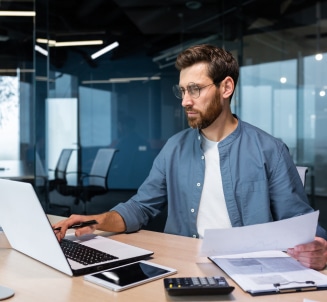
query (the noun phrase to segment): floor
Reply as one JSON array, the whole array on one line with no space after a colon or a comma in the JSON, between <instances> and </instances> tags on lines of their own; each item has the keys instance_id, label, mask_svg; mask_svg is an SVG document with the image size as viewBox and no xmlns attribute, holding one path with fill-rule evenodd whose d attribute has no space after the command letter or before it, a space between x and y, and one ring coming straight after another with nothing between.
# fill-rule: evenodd
<instances>
[{"instance_id":1,"label":"floor","mask_svg":"<svg viewBox=\"0 0 327 302\"><path fill-rule=\"evenodd\" d=\"M136 193L136 190L113 190L105 195L96 197L91 202L87 204L87 214L94 214L101 213L107 211L120 202L123 202L127 200ZM51 206L48 208L47 212L51 214L59 215L67 217L72 213L83 213L83 204L75 204L72 197L61 196L55 191L49 194L51 202ZM319 224L327 230L327 197L320 197L316 196L313 200L309 195L309 198L315 210L319 210L320 212ZM166 217L166 213L162 213L156 220L149 223L145 228L156 231L163 231Z\"/></svg>"}]
</instances>

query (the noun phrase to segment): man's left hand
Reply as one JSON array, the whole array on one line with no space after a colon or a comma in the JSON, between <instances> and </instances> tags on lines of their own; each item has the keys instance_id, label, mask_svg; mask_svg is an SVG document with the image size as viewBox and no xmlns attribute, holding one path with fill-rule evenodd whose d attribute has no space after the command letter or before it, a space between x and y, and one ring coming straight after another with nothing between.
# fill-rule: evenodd
<instances>
[{"instance_id":1,"label":"man's left hand","mask_svg":"<svg viewBox=\"0 0 327 302\"><path fill-rule=\"evenodd\" d=\"M293 248L289 248L287 251L288 254L299 261L303 265L310 268L317 270L321 270L326 267L327 257L327 243L325 239L319 237L315 237L315 241L305 244L298 245Z\"/></svg>"}]
</instances>

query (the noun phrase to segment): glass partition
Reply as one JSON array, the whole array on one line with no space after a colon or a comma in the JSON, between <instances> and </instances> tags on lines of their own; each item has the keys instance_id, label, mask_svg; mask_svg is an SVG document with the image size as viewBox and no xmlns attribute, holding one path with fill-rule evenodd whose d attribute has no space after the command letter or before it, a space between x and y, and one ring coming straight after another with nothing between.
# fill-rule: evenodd
<instances>
[{"instance_id":1,"label":"glass partition","mask_svg":"<svg viewBox=\"0 0 327 302\"><path fill-rule=\"evenodd\" d=\"M255 10L257 4L268 3L264 1L239 2L233 9L227 9L230 3L222 0L220 4L203 4L207 14L201 14L201 7L178 17L181 24L174 23L175 33L170 36L167 25L161 24L161 42L156 42L157 34L154 29L142 27L125 2L107 1L102 4L94 3L89 8L93 14L101 16L100 20L71 23L87 14L86 3L81 3L81 9L70 14L69 25L64 22L64 3L59 1L27 1L4 1L2 9L36 11L36 16L26 17L0 16L0 52L1 64L0 73L1 99L0 125L9 125L5 146L0 152L0 160L14 160L30 168L28 175L36 175L36 181L49 176L49 164L53 165L54 159L49 160L47 151L49 147L46 111L46 99L75 99L77 103L77 138L74 146L77 151L77 167L80 171L89 169L98 148L105 146L114 146L120 150L113 161L108 186L114 189L137 189L149 172L153 160L169 137L188 126L179 100L173 95L171 87L179 81L179 75L173 64L178 52L189 45L200 43L210 43L230 50L237 58L241 67L240 79L232 104L232 110L244 120L254 124L284 141L287 145L296 164L310 166L310 172L307 190L310 195L327 196L326 174L327 156L324 129L327 122L326 79L326 31L327 7L326 1L286 3L277 8L279 18L273 20L268 13ZM113 11L126 21L123 28L109 29L106 33L94 30L95 26L109 18L101 7L109 2ZM102 38L105 45L65 46L54 43L72 40L95 39ZM118 48L96 58L91 56L104 46L111 44L116 38L119 43ZM123 42L129 39L134 43L136 49L127 49ZM176 44L162 38L163 33L170 37L178 38ZM153 8L148 10L146 23L155 12ZM142 38L153 37L152 46ZM7 92L9 87L13 88L9 98ZM284 27L275 25L282 20ZM191 25L190 20L198 20ZM211 7L211 18L208 11ZM314 56L319 52L321 57ZM10 114L16 117L9 119Z\"/></svg>"},{"instance_id":2,"label":"glass partition","mask_svg":"<svg viewBox=\"0 0 327 302\"><path fill-rule=\"evenodd\" d=\"M2 64L0 76L18 79L19 107L20 120L18 146L10 155L29 163L34 161L35 151L42 165L42 170L48 176L49 160L47 150L48 133L46 115L46 100L52 98L77 99L77 140L74 146L78 150L77 169L81 171L89 169L98 148L105 146L114 146L120 149L112 164L108 186L113 189L137 189L149 172L153 160L169 137L188 126L179 100L172 94L171 86L179 82L179 76L173 65L176 54L148 53L146 43L136 37L134 32L125 34L139 44L138 50L127 55L115 56L109 53L92 60L91 55L103 47L99 45L54 47L51 41L67 39L68 34L81 38L84 33L70 28L65 32L56 30L62 23L58 13L62 7L60 1L36 1L36 17L0 17L1 27L13 28L13 24L22 31L20 42L4 41L0 49ZM254 124L282 140L287 144L296 164L310 166L310 173L307 188L309 194L327 196L326 177L327 149L324 131L327 122L326 79L326 38L323 34L327 17L326 1L321 1L321 9L319 17L320 32L317 31L316 3L298 4L298 10L284 16L288 28L275 27L262 18L256 19L248 26L240 21L246 19L246 3L241 5L244 9L224 11L224 5L216 7L217 14L214 19L216 32L187 32L176 29L176 34L180 36L180 44L166 47L172 52L203 40L230 50L237 58L241 67L240 79L232 104L232 110L244 120ZM48 42L35 44L44 50L34 51L34 41L41 38ZM34 1L23 1L30 11L34 9ZM315 55L318 50L323 54L318 62ZM107 35L106 44L112 42L112 35ZM202 23L200 16L193 28ZM91 8L100 13L101 6ZM22 49L30 49L27 53L22 54ZM35 18L37 26L33 32ZM15 1L5 3L11 6ZM91 24L85 29L91 31Z\"/></svg>"},{"instance_id":3,"label":"glass partition","mask_svg":"<svg viewBox=\"0 0 327 302\"><path fill-rule=\"evenodd\" d=\"M34 77L35 73L34 60L34 36L35 14L34 1L2 1L0 9L1 12L0 17L0 139L1 143L0 154L0 177L26 181L33 183L35 171L34 162L35 164L34 151L35 132L34 123L35 119L34 112Z\"/></svg>"}]
</instances>

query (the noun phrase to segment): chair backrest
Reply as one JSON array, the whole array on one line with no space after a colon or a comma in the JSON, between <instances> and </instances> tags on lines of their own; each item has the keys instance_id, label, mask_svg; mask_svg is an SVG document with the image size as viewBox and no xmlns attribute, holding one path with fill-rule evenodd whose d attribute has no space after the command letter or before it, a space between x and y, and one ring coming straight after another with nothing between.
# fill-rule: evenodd
<instances>
[{"instance_id":1,"label":"chair backrest","mask_svg":"<svg viewBox=\"0 0 327 302\"><path fill-rule=\"evenodd\" d=\"M47 177L47 174L41 159L39 154L36 150L35 155L35 174L42 177Z\"/></svg>"},{"instance_id":2,"label":"chair backrest","mask_svg":"<svg viewBox=\"0 0 327 302\"><path fill-rule=\"evenodd\" d=\"M97 153L92 165L90 172L87 178L88 182L88 185L97 186L103 187L103 188L107 189L107 180L110 166L115 153L118 150L111 148L100 148Z\"/></svg>"},{"instance_id":3,"label":"chair backrest","mask_svg":"<svg viewBox=\"0 0 327 302\"><path fill-rule=\"evenodd\" d=\"M36 150L35 155L35 183L34 181L35 186L44 186L46 183L48 178L48 174L47 174L41 159L39 154Z\"/></svg>"},{"instance_id":4,"label":"chair backrest","mask_svg":"<svg viewBox=\"0 0 327 302\"><path fill-rule=\"evenodd\" d=\"M54 176L56 180L66 180L66 176L67 168L71 155L74 150L75 149L63 149L61 152L55 169Z\"/></svg>"},{"instance_id":5,"label":"chair backrest","mask_svg":"<svg viewBox=\"0 0 327 302\"><path fill-rule=\"evenodd\" d=\"M302 166L296 166L297 169L301 179L303 186L305 186L306 175L308 171L308 167Z\"/></svg>"}]
</instances>

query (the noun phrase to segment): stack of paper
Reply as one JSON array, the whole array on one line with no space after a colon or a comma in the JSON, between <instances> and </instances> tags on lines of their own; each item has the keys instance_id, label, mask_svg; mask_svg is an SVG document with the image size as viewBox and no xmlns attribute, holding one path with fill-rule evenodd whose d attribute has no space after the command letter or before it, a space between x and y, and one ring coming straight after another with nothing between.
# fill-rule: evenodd
<instances>
[{"instance_id":1,"label":"stack of paper","mask_svg":"<svg viewBox=\"0 0 327 302\"><path fill-rule=\"evenodd\" d=\"M253 295L257 295L298 291L303 291L321 289L327 289L327 276L317 271L305 267L296 260L287 255L284 251L299 244L308 243L314 240L318 220L319 212L317 211L312 213L284 220L263 224L226 229L222 229L206 230L204 236L201 252L202 256L206 256L224 271L245 291Z\"/></svg>"}]
</instances>

